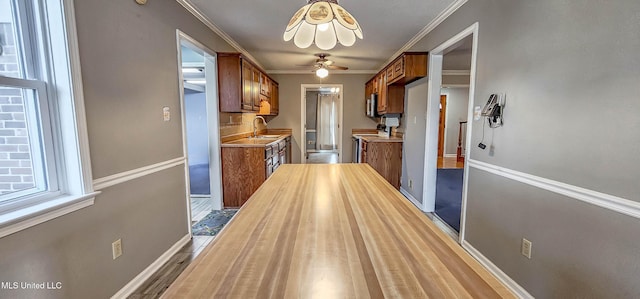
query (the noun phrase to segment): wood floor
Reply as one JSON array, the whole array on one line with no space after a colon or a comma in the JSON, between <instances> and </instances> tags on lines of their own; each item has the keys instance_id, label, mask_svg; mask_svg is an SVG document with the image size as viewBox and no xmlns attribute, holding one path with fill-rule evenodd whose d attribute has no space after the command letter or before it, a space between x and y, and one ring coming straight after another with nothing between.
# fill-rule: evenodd
<instances>
[{"instance_id":1,"label":"wood floor","mask_svg":"<svg viewBox=\"0 0 640 299\"><path fill-rule=\"evenodd\" d=\"M193 236L193 239L188 243L144 283L127 298L134 299L146 299L159 298L169 286L215 237L209 236Z\"/></svg>"},{"instance_id":2,"label":"wood floor","mask_svg":"<svg viewBox=\"0 0 640 299\"><path fill-rule=\"evenodd\" d=\"M207 197L191 197L191 206L192 224L196 223L202 219L211 212L213 207L211 198Z\"/></svg>"},{"instance_id":3,"label":"wood floor","mask_svg":"<svg viewBox=\"0 0 640 299\"><path fill-rule=\"evenodd\" d=\"M338 153L324 152L319 152L317 153L308 153L308 157L306 163L309 164L334 164L338 163Z\"/></svg>"},{"instance_id":4,"label":"wood floor","mask_svg":"<svg viewBox=\"0 0 640 299\"><path fill-rule=\"evenodd\" d=\"M464 162L458 162L456 157L438 157L437 162L437 168L464 168Z\"/></svg>"}]
</instances>

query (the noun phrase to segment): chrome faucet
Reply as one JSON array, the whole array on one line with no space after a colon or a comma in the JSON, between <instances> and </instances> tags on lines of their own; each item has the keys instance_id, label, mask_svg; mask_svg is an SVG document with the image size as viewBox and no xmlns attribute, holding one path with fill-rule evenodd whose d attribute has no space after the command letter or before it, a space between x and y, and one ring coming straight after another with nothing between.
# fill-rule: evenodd
<instances>
[{"instance_id":1,"label":"chrome faucet","mask_svg":"<svg viewBox=\"0 0 640 299\"><path fill-rule=\"evenodd\" d=\"M253 135L255 139L257 136L257 129L256 122L254 122L258 119L261 119L265 125L266 127L267 125L267 124L265 120L262 116L255 116L254 120L253 121L253 127L254 133Z\"/></svg>"}]
</instances>

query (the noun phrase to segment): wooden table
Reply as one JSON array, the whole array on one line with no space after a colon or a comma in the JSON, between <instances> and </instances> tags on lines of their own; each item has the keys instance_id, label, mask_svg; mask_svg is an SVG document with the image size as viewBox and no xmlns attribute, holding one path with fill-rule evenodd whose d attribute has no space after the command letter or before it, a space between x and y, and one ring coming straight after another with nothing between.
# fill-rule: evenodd
<instances>
[{"instance_id":1,"label":"wooden table","mask_svg":"<svg viewBox=\"0 0 640 299\"><path fill-rule=\"evenodd\" d=\"M297 165L283 165L263 184L215 239L178 278L164 294L164 298L407 298L514 298L513 294L450 238L438 229L434 224L370 167L365 164Z\"/></svg>"}]
</instances>

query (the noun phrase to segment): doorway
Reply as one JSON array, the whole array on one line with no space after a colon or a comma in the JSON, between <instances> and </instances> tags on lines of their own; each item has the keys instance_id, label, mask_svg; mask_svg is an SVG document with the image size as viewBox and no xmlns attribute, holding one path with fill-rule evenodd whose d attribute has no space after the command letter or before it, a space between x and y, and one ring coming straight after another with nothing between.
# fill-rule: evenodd
<instances>
[{"instance_id":1,"label":"doorway","mask_svg":"<svg viewBox=\"0 0 640 299\"><path fill-rule=\"evenodd\" d=\"M302 84L302 122L303 141L304 147L302 147L302 163L315 164L333 164L342 162L342 84L336 84L316 85L314 84Z\"/></svg>"},{"instance_id":2,"label":"doorway","mask_svg":"<svg viewBox=\"0 0 640 299\"><path fill-rule=\"evenodd\" d=\"M427 125L425 145L425 173L423 197L425 211L433 211L434 218L440 227L460 242L464 240L467 189L468 179L468 166L465 162L469 157L467 150L470 144L471 124L468 120L472 117L473 107L475 76L478 23L476 23L431 51L429 55L429 74L427 110Z\"/></svg>"},{"instance_id":3,"label":"doorway","mask_svg":"<svg viewBox=\"0 0 640 299\"><path fill-rule=\"evenodd\" d=\"M190 233L192 226L207 215L213 210L220 210L222 206L222 191L218 110L216 57L214 52L195 40L180 31L177 32L180 87L180 98L182 114L183 150L186 160L185 166L186 188L189 225Z\"/></svg>"}]
</instances>

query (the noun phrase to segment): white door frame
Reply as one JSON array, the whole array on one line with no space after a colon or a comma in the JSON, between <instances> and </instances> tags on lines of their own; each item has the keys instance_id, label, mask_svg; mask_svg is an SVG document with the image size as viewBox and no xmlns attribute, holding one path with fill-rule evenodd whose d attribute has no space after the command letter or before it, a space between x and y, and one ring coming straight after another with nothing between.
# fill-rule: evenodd
<instances>
[{"instance_id":1,"label":"white door frame","mask_svg":"<svg viewBox=\"0 0 640 299\"><path fill-rule=\"evenodd\" d=\"M218 210L222 208L222 181L221 164L220 141L219 125L217 80L216 53L204 45L180 30L176 30L177 51L179 82L179 91L181 115L182 136L185 174L186 190L188 230L191 236L191 211L190 188L188 149L186 127L186 119L184 87L182 68L182 52L181 47L183 44L196 51L203 54L205 62L205 92L207 116L209 155L210 195L213 205L213 209Z\"/></svg>"},{"instance_id":2,"label":"white door frame","mask_svg":"<svg viewBox=\"0 0 640 299\"><path fill-rule=\"evenodd\" d=\"M430 212L434 212L435 208L435 198L437 167L437 153L439 106L442 82L442 74L443 52L448 48L467 37L471 35L473 39L470 75L468 112L467 119L473 119L476 68L479 24L477 22L464 30L429 52L429 59L427 117L427 121L425 143L425 157L423 191L423 205L422 210ZM460 243L464 240L466 227L466 219L467 197L469 165L471 143L472 121L467 122L466 139L466 147L468 151L465 157L464 173L462 195L460 230L458 237Z\"/></svg>"},{"instance_id":3,"label":"white door frame","mask_svg":"<svg viewBox=\"0 0 640 299\"><path fill-rule=\"evenodd\" d=\"M343 143L342 139L343 133L343 84L301 84L301 153L301 163L304 164L306 163L305 153L306 155L306 92L308 88L333 87L339 88L339 97L338 136L338 163L342 163L343 155Z\"/></svg>"}]
</instances>

